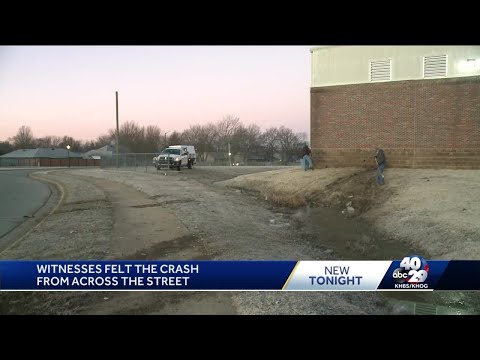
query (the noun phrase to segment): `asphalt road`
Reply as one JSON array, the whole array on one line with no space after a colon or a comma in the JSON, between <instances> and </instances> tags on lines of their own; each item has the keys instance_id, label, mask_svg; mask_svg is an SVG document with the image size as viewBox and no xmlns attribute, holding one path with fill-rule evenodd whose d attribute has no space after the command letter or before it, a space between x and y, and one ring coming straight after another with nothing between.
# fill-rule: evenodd
<instances>
[{"instance_id":1,"label":"asphalt road","mask_svg":"<svg viewBox=\"0 0 480 360\"><path fill-rule=\"evenodd\" d=\"M6 171L0 171L0 238L22 223L31 216L46 203L51 193L48 185L36 180L29 178L28 174L37 170L10 170Z\"/></svg>"}]
</instances>

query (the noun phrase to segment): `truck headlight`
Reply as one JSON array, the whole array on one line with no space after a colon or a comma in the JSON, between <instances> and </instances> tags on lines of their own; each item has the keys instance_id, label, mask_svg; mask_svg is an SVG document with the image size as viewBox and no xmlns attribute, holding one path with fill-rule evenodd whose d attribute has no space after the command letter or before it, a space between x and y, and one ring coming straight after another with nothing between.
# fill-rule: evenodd
<instances>
[{"instance_id":1,"label":"truck headlight","mask_svg":"<svg viewBox=\"0 0 480 360\"><path fill-rule=\"evenodd\" d=\"M180 159L181 158L177 157L176 156L175 161L179 161Z\"/></svg>"}]
</instances>

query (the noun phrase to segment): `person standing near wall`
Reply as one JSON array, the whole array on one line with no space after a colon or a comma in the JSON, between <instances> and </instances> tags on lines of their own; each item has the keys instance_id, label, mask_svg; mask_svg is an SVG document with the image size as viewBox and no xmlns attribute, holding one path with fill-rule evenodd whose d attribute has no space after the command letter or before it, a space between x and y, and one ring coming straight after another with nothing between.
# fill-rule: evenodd
<instances>
[{"instance_id":1,"label":"person standing near wall","mask_svg":"<svg viewBox=\"0 0 480 360\"><path fill-rule=\"evenodd\" d=\"M384 172L386 158L384 152L381 148L377 147L376 148L374 157L377 165L376 180L377 184L380 185L384 185L385 183L384 176L383 172Z\"/></svg>"},{"instance_id":2,"label":"person standing near wall","mask_svg":"<svg viewBox=\"0 0 480 360\"><path fill-rule=\"evenodd\" d=\"M309 169L313 170L313 163L311 155L311 151L307 144L303 147L302 156L302 164L304 168L305 172L306 171Z\"/></svg>"}]
</instances>

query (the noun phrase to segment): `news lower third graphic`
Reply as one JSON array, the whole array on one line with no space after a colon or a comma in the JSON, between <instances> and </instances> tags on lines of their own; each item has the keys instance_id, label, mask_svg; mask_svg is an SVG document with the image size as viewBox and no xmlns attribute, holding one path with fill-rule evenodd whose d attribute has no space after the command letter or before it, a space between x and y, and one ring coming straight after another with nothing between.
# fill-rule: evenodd
<instances>
[{"instance_id":1,"label":"news lower third graphic","mask_svg":"<svg viewBox=\"0 0 480 360\"><path fill-rule=\"evenodd\" d=\"M407 255L400 260L388 261L184 261L57 261L22 261L4 260L0 261L0 291L172 291L348 291L423 291L446 290L480 290L480 260L426 260L420 255Z\"/></svg>"}]
</instances>

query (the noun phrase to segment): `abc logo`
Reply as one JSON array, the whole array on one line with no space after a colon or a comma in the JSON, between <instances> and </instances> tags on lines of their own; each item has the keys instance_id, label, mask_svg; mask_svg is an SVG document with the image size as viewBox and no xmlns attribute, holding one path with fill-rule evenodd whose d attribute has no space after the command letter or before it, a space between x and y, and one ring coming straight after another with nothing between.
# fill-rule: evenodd
<instances>
[{"instance_id":1,"label":"abc logo","mask_svg":"<svg viewBox=\"0 0 480 360\"><path fill-rule=\"evenodd\" d=\"M429 266L426 261L422 258L418 256L413 256L411 257L404 257L400 263L400 267L394 270L392 277L396 283L424 283L428 276Z\"/></svg>"},{"instance_id":2,"label":"abc logo","mask_svg":"<svg viewBox=\"0 0 480 360\"><path fill-rule=\"evenodd\" d=\"M404 283L407 279L409 275L408 276L408 271L403 268L398 268L393 272L392 276L396 283Z\"/></svg>"}]
</instances>

